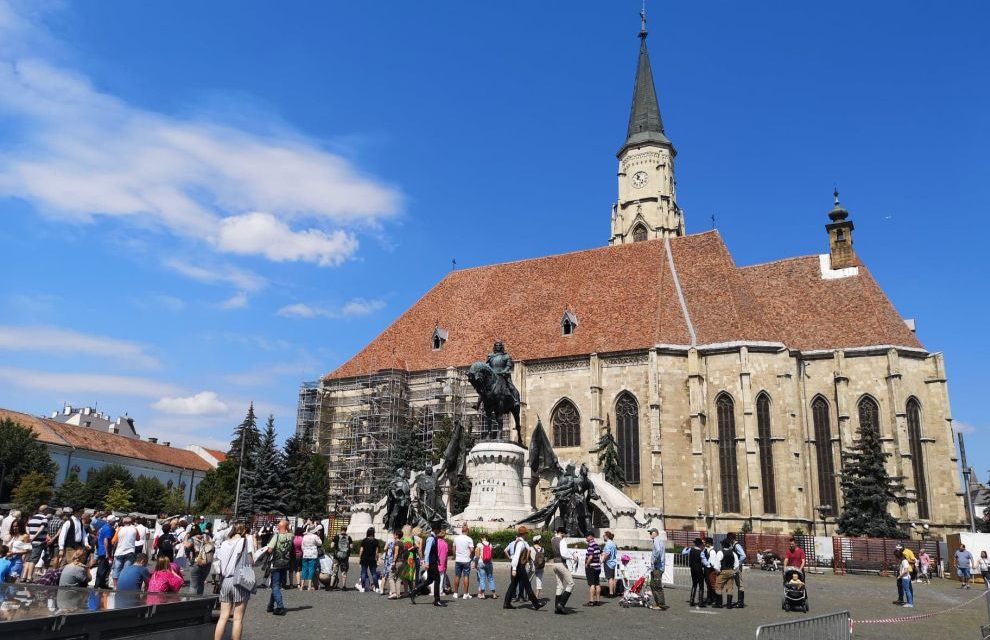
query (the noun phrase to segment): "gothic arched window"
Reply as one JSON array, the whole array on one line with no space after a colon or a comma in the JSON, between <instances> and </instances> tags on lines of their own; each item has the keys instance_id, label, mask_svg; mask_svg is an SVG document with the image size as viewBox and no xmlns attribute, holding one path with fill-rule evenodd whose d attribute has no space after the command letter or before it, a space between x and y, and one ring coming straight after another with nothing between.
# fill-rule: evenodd
<instances>
[{"instance_id":1,"label":"gothic arched window","mask_svg":"<svg viewBox=\"0 0 990 640\"><path fill-rule=\"evenodd\" d=\"M734 402L728 394L722 393L716 400L716 409L719 444L719 461L721 476L721 486L722 508L723 512L736 513L740 512L740 504L736 449L736 435L734 411Z\"/></svg>"},{"instance_id":2,"label":"gothic arched window","mask_svg":"<svg viewBox=\"0 0 990 640\"><path fill-rule=\"evenodd\" d=\"M635 398L629 392L623 392L616 403L617 441L623 473L626 481L630 483L638 483L640 479L639 434L639 407Z\"/></svg>"},{"instance_id":3,"label":"gothic arched window","mask_svg":"<svg viewBox=\"0 0 990 640\"><path fill-rule=\"evenodd\" d=\"M827 515L834 515L837 511L837 497L833 451L831 441L831 435L830 414L828 402L821 396L817 396L812 403L812 414L814 426L815 446L817 465L819 492L819 503L816 507L827 505L831 508L822 512Z\"/></svg>"},{"instance_id":4,"label":"gothic arched window","mask_svg":"<svg viewBox=\"0 0 990 640\"><path fill-rule=\"evenodd\" d=\"M765 513L777 513L775 478L772 453L771 414L771 405L769 396L765 392L758 395L756 405L761 475L763 494L763 509Z\"/></svg>"},{"instance_id":5,"label":"gothic arched window","mask_svg":"<svg viewBox=\"0 0 990 640\"><path fill-rule=\"evenodd\" d=\"M554 410L551 418L554 447L575 447L580 446L580 417L576 407L569 399L562 399Z\"/></svg>"},{"instance_id":6,"label":"gothic arched window","mask_svg":"<svg viewBox=\"0 0 990 640\"><path fill-rule=\"evenodd\" d=\"M929 519L930 515L924 465L924 457L922 444L920 404L916 398L912 397L907 401L907 422L913 473L915 483L918 514L919 519Z\"/></svg>"},{"instance_id":7,"label":"gothic arched window","mask_svg":"<svg viewBox=\"0 0 990 640\"><path fill-rule=\"evenodd\" d=\"M637 224L633 230L633 238L634 242L639 242L647 240L648 236L648 232L645 226L641 224Z\"/></svg>"},{"instance_id":8,"label":"gothic arched window","mask_svg":"<svg viewBox=\"0 0 990 640\"><path fill-rule=\"evenodd\" d=\"M879 437L880 433L880 426L879 407L876 401L870 396L864 396L860 401L858 407L860 429L872 429Z\"/></svg>"}]
</instances>

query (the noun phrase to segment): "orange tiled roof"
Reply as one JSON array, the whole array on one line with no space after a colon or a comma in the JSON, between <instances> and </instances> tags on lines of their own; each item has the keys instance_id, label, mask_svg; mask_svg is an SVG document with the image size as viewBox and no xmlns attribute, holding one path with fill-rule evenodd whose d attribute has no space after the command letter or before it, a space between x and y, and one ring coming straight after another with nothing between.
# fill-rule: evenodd
<instances>
[{"instance_id":1,"label":"orange tiled roof","mask_svg":"<svg viewBox=\"0 0 990 640\"><path fill-rule=\"evenodd\" d=\"M204 446L204 450L217 460L218 463L225 461L227 456L226 453L218 450L206 448Z\"/></svg>"},{"instance_id":2,"label":"orange tiled roof","mask_svg":"<svg viewBox=\"0 0 990 640\"><path fill-rule=\"evenodd\" d=\"M41 442L153 462L174 467L204 471L213 468L206 461L191 451L169 447L94 429L62 423L0 408L0 419L6 418L31 428Z\"/></svg>"},{"instance_id":3,"label":"orange tiled roof","mask_svg":"<svg viewBox=\"0 0 990 640\"><path fill-rule=\"evenodd\" d=\"M715 231L671 239L671 253L689 318L682 310L663 240L654 240L451 272L349 361L327 376L342 379L390 368L417 371L467 365L488 353L495 339L502 339L515 360L524 361L643 349L659 344L690 345L689 317L698 345L740 341L774 341L799 349L840 348L873 345L921 346L867 271L861 265L859 275L835 280L822 280L817 255L738 269L720 235ZM560 321L566 308L576 316L579 324L572 336L561 336ZM436 325L448 332L448 341L440 351L432 350L431 337Z\"/></svg>"}]
</instances>

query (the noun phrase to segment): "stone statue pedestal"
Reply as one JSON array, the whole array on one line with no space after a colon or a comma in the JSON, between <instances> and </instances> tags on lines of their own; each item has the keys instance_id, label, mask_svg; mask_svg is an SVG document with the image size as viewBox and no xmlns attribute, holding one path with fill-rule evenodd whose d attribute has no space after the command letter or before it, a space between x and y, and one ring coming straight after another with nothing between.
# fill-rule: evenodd
<instances>
[{"instance_id":1,"label":"stone statue pedestal","mask_svg":"<svg viewBox=\"0 0 990 640\"><path fill-rule=\"evenodd\" d=\"M472 483L469 505L464 512L451 517L451 522L457 523L466 522L470 526L492 531L508 528L516 522L532 514L533 510L524 486L526 450L518 445L506 442L481 442L473 447L468 454L466 475Z\"/></svg>"},{"instance_id":2,"label":"stone statue pedestal","mask_svg":"<svg viewBox=\"0 0 990 640\"><path fill-rule=\"evenodd\" d=\"M350 521L346 530L347 534L354 540L360 540L364 538L368 528L375 527L377 536L382 538L384 533L380 510L377 505L369 503L355 503L350 510Z\"/></svg>"}]
</instances>

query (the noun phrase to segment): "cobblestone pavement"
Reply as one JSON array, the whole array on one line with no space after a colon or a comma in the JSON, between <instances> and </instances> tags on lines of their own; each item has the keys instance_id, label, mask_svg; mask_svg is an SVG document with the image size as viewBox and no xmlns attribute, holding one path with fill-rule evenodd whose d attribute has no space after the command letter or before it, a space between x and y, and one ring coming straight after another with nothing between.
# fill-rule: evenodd
<instances>
[{"instance_id":1,"label":"cobblestone pavement","mask_svg":"<svg viewBox=\"0 0 990 640\"><path fill-rule=\"evenodd\" d=\"M604 605L596 608L581 607L587 598L587 586L578 580L571 601L575 614L561 617L552 613L553 579L548 573L545 595L551 598L550 606L535 612L526 604L514 610L502 610L502 590L499 600L457 600L447 596L447 608L433 608L430 597L420 597L414 607L407 599L391 601L375 593L286 591L287 616L278 617L265 613L269 592L262 588L250 602L245 625L245 639L291 638L305 640L320 638L360 638L416 640L423 638L566 638L580 640L591 638L649 638L696 639L754 638L758 625L805 617L802 613L782 612L780 574L749 570L746 574L746 608L742 610L689 609L687 589L670 587L665 591L671 608L667 612L621 608L617 600L603 599ZM910 610L890 604L896 597L895 579L870 576L836 576L828 574L808 576L809 616L849 610L855 620L881 619L900 616L928 614L949 609L980 595L981 589L960 590L955 582L944 580L915 585L916 607ZM956 640L980 640L980 625L988 623L987 606L982 598L951 612L918 621L875 625L859 624L854 627L855 640L894 638L901 640L940 638ZM508 587L506 565L495 569L500 590Z\"/></svg>"}]
</instances>

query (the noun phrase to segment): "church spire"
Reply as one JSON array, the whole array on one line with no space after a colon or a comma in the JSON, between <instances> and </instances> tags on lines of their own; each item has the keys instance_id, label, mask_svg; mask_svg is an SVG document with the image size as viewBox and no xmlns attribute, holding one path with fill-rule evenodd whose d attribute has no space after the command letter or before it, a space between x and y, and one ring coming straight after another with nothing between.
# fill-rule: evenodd
<instances>
[{"instance_id":1,"label":"church spire","mask_svg":"<svg viewBox=\"0 0 990 640\"><path fill-rule=\"evenodd\" d=\"M647 143L657 143L673 147L670 140L665 136L646 42L647 35L645 5L641 13L641 30L638 36L641 40L639 56L626 141L617 154L620 155L631 146Z\"/></svg>"}]
</instances>

